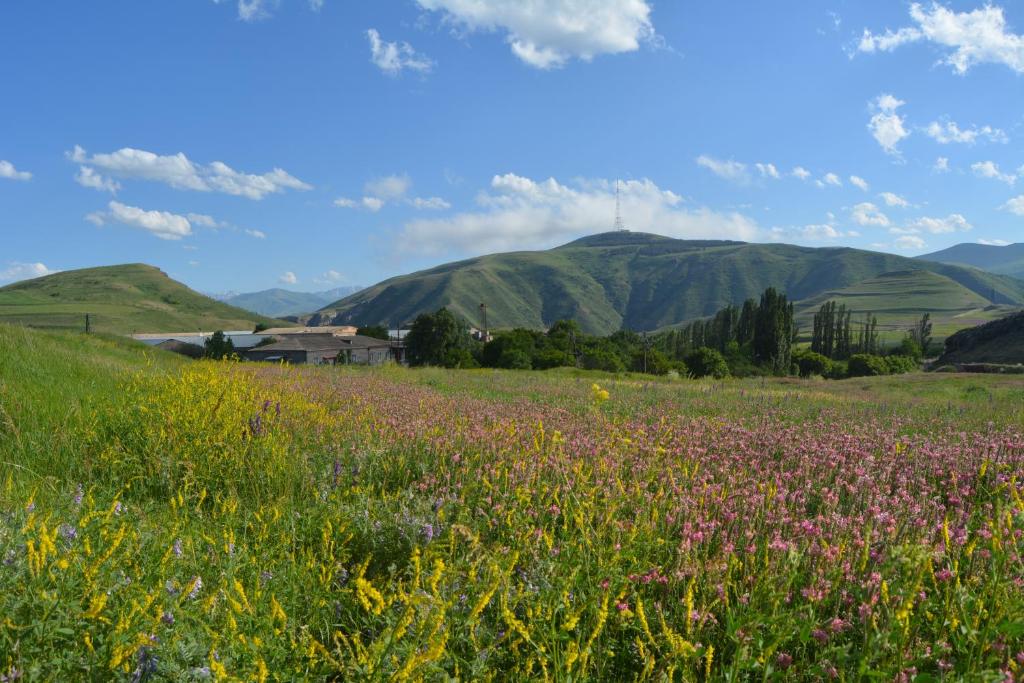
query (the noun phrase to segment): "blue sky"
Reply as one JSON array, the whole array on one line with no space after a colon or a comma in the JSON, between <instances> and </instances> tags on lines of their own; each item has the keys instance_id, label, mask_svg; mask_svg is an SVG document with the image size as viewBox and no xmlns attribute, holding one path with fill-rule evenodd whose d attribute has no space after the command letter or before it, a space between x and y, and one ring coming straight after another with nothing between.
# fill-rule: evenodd
<instances>
[{"instance_id":1,"label":"blue sky","mask_svg":"<svg viewBox=\"0 0 1024 683\"><path fill-rule=\"evenodd\" d=\"M279 285L306 291L375 281L448 260L500 250L545 248L613 226L616 179L627 227L675 236L851 246L915 255L965 241L1024 242L1024 6L1012 4L779 0L771 3L632 0L126 0L46 3L15 0L0 7L0 96L0 283L73 267L147 261L201 291L250 291Z\"/></svg>"}]
</instances>

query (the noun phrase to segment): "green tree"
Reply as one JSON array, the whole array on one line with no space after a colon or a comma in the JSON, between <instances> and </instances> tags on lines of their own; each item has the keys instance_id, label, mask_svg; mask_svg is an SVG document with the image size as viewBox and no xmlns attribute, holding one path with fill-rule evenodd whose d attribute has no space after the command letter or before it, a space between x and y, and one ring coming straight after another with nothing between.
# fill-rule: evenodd
<instances>
[{"instance_id":1,"label":"green tree","mask_svg":"<svg viewBox=\"0 0 1024 683\"><path fill-rule=\"evenodd\" d=\"M410 365L417 366L430 365L448 367L467 367L474 364L470 350L472 342L466 321L445 308L441 308L433 314L424 313L417 316L405 338L407 355Z\"/></svg>"},{"instance_id":2,"label":"green tree","mask_svg":"<svg viewBox=\"0 0 1024 683\"><path fill-rule=\"evenodd\" d=\"M708 377L723 378L729 376L729 367L724 357L718 350L706 347L700 347L689 354L685 360L685 364L694 378Z\"/></svg>"},{"instance_id":3,"label":"green tree","mask_svg":"<svg viewBox=\"0 0 1024 683\"><path fill-rule=\"evenodd\" d=\"M224 335L223 331L217 330L204 343L204 357L215 359L220 359L231 356L235 350L232 340Z\"/></svg>"},{"instance_id":4,"label":"green tree","mask_svg":"<svg viewBox=\"0 0 1024 683\"><path fill-rule=\"evenodd\" d=\"M925 313L917 323L910 331L910 337L921 347L922 356L927 356L932 338L932 324L930 320L930 313Z\"/></svg>"},{"instance_id":5,"label":"green tree","mask_svg":"<svg viewBox=\"0 0 1024 683\"><path fill-rule=\"evenodd\" d=\"M384 340L390 340L390 333L386 326L380 325L372 325L357 328L357 334L359 335Z\"/></svg>"},{"instance_id":6,"label":"green tree","mask_svg":"<svg viewBox=\"0 0 1024 683\"><path fill-rule=\"evenodd\" d=\"M769 288L762 294L755 318L754 333L752 345L754 361L770 369L773 374L785 374L789 372L791 361L792 346L796 331L794 324L793 305L787 301L787 297L773 288Z\"/></svg>"}]
</instances>

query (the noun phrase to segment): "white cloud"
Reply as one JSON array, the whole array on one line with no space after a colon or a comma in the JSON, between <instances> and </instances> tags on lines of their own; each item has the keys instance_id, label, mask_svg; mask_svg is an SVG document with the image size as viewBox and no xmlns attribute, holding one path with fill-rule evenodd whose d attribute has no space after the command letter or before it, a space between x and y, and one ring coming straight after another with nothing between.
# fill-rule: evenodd
<instances>
[{"instance_id":1,"label":"white cloud","mask_svg":"<svg viewBox=\"0 0 1024 683\"><path fill-rule=\"evenodd\" d=\"M962 214L951 214L944 218L922 217L909 222L907 226L908 231L919 232L926 232L934 234L946 234L961 231L969 231L973 227Z\"/></svg>"},{"instance_id":2,"label":"white cloud","mask_svg":"<svg viewBox=\"0 0 1024 683\"><path fill-rule=\"evenodd\" d=\"M164 183L175 189L223 193L258 200L269 194L292 190L310 190L310 186L279 168L262 174L249 174L238 172L222 162L215 161L205 166L194 163L182 153L171 155L158 155L152 152L130 148L123 148L113 153L88 155L82 147L77 145L67 156L73 162L98 168L112 175L128 179L138 179Z\"/></svg>"},{"instance_id":3,"label":"white cloud","mask_svg":"<svg viewBox=\"0 0 1024 683\"><path fill-rule=\"evenodd\" d=\"M749 182L750 178L746 164L730 160L720 160L706 155L702 155L697 158L696 163L700 166L706 168L716 175L722 178L733 182L742 183Z\"/></svg>"},{"instance_id":4,"label":"white cloud","mask_svg":"<svg viewBox=\"0 0 1024 683\"><path fill-rule=\"evenodd\" d=\"M1011 173L1005 173L1000 170L998 164L992 161L984 161L972 164L971 168L975 175L982 178L997 180L1012 185L1016 182L1017 176Z\"/></svg>"},{"instance_id":5,"label":"white cloud","mask_svg":"<svg viewBox=\"0 0 1024 683\"><path fill-rule=\"evenodd\" d=\"M0 160L0 178L14 180L27 181L32 178L32 173L25 171L18 171L11 162L4 160Z\"/></svg>"},{"instance_id":6,"label":"white cloud","mask_svg":"<svg viewBox=\"0 0 1024 683\"><path fill-rule=\"evenodd\" d=\"M852 175L849 178L850 183L864 191L869 191L869 184L864 179L859 177L860 176Z\"/></svg>"},{"instance_id":7,"label":"white cloud","mask_svg":"<svg viewBox=\"0 0 1024 683\"><path fill-rule=\"evenodd\" d=\"M412 205L417 209L438 210L442 210L451 208L451 204L442 198L438 197L423 198L417 197L411 200Z\"/></svg>"},{"instance_id":8,"label":"white cloud","mask_svg":"<svg viewBox=\"0 0 1024 683\"><path fill-rule=\"evenodd\" d=\"M364 208L372 212L377 212L384 206L385 202L377 197L365 196L361 199L361 203Z\"/></svg>"},{"instance_id":9,"label":"white cloud","mask_svg":"<svg viewBox=\"0 0 1024 683\"><path fill-rule=\"evenodd\" d=\"M416 0L426 10L443 11L448 22L467 31L503 31L514 55L532 67L544 69L562 67L573 57L587 61L600 54L614 54L636 51L642 41L656 40L656 36L650 17L652 8L646 0Z\"/></svg>"},{"instance_id":10,"label":"white cloud","mask_svg":"<svg viewBox=\"0 0 1024 683\"><path fill-rule=\"evenodd\" d=\"M335 270L331 269L322 274L320 280L325 282L336 283L343 282L345 278L342 273Z\"/></svg>"},{"instance_id":11,"label":"white cloud","mask_svg":"<svg viewBox=\"0 0 1024 683\"><path fill-rule=\"evenodd\" d=\"M213 228L224 227L225 224L219 222L209 215L193 213L189 213L185 215L191 224L209 228Z\"/></svg>"},{"instance_id":12,"label":"white cloud","mask_svg":"<svg viewBox=\"0 0 1024 683\"><path fill-rule=\"evenodd\" d=\"M990 246L1007 246L1012 243L1008 242L1010 241L999 239L978 239L977 242L978 244Z\"/></svg>"},{"instance_id":13,"label":"white cloud","mask_svg":"<svg viewBox=\"0 0 1024 683\"><path fill-rule=\"evenodd\" d=\"M108 205L108 212L95 212L87 215L85 219L97 225L102 225L112 221L149 232L160 239L171 240L177 240L192 235L190 220L184 216L162 211L147 210L123 204L112 200Z\"/></svg>"},{"instance_id":14,"label":"white cloud","mask_svg":"<svg viewBox=\"0 0 1024 683\"><path fill-rule=\"evenodd\" d=\"M339 197L332 202L336 206L344 208L355 208L358 206L358 202L350 198L343 197Z\"/></svg>"},{"instance_id":15,"label":"white cloud","mask_svg":"<svg viewBox=\"0 0 1024 683\"><path fill-rule=\"evenodd\" d=\"M371 51L371 61L385 73L391 76L396 76L406 69L426 73L430 72L433 66L433 61L421 54L416 52L411 45L406 42L388 42L382 40L378 31L370 28L367 33Z\"/></svg>"},{"instance_id":16,"label":"white cloud","mask_svg":"<svg viewBox=\"0 0 1024 683\"><path fill-rule=\"evenodd\" d=\"M266 4L265 0L238 0L238 17L244 21L255 21L269 17L269 12L266 8Z\"/></svg>"},{"instance_id":17,"label":"white cloud","mask_svg":"<svg viewBox=\"0 0 1024 683\"><path fill-rule=\"evenodd\" d=\"M452 249L479 253L498 250L552 246L573 237L605 231L611 228L615 212L615 183L608 180L579 180L572 186L563 185L553 178L539 181L509 173L493 177L489 191L478 195L479 211L459 213L449 218L435 219L416 219L406 223L397 242L404 249L419 252ZM760 234L756 222L740 213L720 213L704 207L685 207L680 196L645 179L619 182L621 213L629 229L689 238L754 239Z\"/></svg>"},{"instance_id":18,"label":"white cloud","mask_svg":"<svg viewBox=\"0 0 1024 683\"><path fill-rule=\"evenodd\" d=\"M755 165L762 177L769 177L774 179L778 179L781 177L776 167L770 163L757 163Z\"/></svg>"},{"instance_id":19,"label":"white cloud","mask_svg":"<svg viewBox=\"0 0 1024 683\"><path fill-rule=\"evenodd\" d=\"M905 208L909 206L909 202L901 196L891 192L883 192L880 194L887 206Z\"/></svg>"},{"instance_id":20,"label":"white cloud","mask_svg":"<svg viewBox=\"0 0 1024 683\"><path fill-rule=\"evenodd\" d=\"M261 240L266 238L266 234L262 231L255 229L244 229L244 233L252 237L257 239L261 239Z\"/></svg>"},{"instance_id":21,"label":"white cloud","mask_svg":"<svg viewBox=\"0 0 1024 683\"><path fill-rule=\"evenodd\" d=\"M855 205L851 211L851 219L860 226L873 226L886 227L890 225L890 220L877 206L869 202L865 202Z\"/></svg>"},{"instance_id":22,"label":"white cloud","mask_svg":"<svg viewBox=\"0 0 1024 683\"><path fill-rule=\"evenodd\" d=\"M75 181L82 186L100 191L106 191L114 194L121 189L121 185L112 179L103 176L90 167L86 166L80 166L78 174L75 177Z\"/></svg>"},{"instance_id":23,"label":"white cloud","mask_svg":"<svg viewBox=\"0 0 1024 683\"><path fill-rule=\"evenodd\" d=\"M933 171L937 173L945 173L950 170L949 166L949 162L948 158L944 157L938 157L933 167Z\"/></svg>"},{"instance_id":24,"label":"white cloud","mask_svg":"<svg viewBox=\"0 0 1024 683\"><path fill-rule=\"evenodd\" d=\"M841 187L843 183L837 174L829 172L831 173L826 173L820 181L818 181L818 185L822 187L828 185L837 187Z\"/></svg>"},{"instance_id":25,"label":"white cloud","mask_svg":"<svg viewBox=\"0 0 1024 683\"><path fill-rule=\"evenodd\" d=\"M237 12L240 20L248 22L254 22L266 19L271 16L271 10L277 8L281 0L237 0ZM319 12L322 8L324 4L324 0L308 0L308 7L315 12ZM225 0L212 0L216 4L221 4Z\"/></svg>"},{"instance_id":26,"label":"white cloud","mask_svg":"<svg viewBox=\"0 0 1024 683\"><path fill-rule=\"evenodd\" d=\"M1004 205L1001 208L1020 216L1024 216L1024 194L1023 194L1011 199Z\"/></svg>"},{"instance_id":27,"label":"white cloud","mask_svg":"<svg viewBox=\"0 0 1024 683\"><path fill-rule=\"evenodd\" d=\"M1024 73L1024 36L1012 33L1008 29L1002 8L989 4L969 12L955 12L934 1L929 8L919 3L911 3L910 16L916 25L878 34L865 30L858 46L860 52L891 51L903 45L921 41L929 41L952 50L942 61L960 74L965 74L972 66L983 63L1004 64L1017 73Z\"/></svg>"},{"instance_id":28,"label":"white cloud","mask_svg":"<svg viewBox=\"0 0 1024 683\"><path fill-rule=\"evenodd\" d=\"M915 235L906 235L897 238L894 242L896 248L908 250L920 250L925 248L926 244L924 240L920 237Z\"/></svg>"},{"instance_id":29,"label":"white cloud","mask_svg":"<svg viewBox=\"0 0 1024 683\"><path fill-rule=\"evenodd\" d=\"M887 154L898 155L897 144L911 134L904 126L905 119L897 113L897 110L906 103L889 94L882 94L871 104L875 112L869 121L868 128L876 140Z\"/></svg>"},{"instance_id":30,"label":"white cloud","mask_svg":"<svg viewBox=\"0 0 1024 683\"><path fill-rule=\"evenodd\" d=\"M805 181L812 175L809 171L801 166L797 166L792 170L791 175L801 180Z\"/></svg>"},{"instance_id":31,"label":"white cloud","mask_svg":"<svg viewBox=\"0 0 1024 683\"><path fill-rule=\"evenodd\" d=\"M49 268L41 262L30 263L12 262L8 262L7 267L0 271L0 281L17 281L27 279L42 277L59 271L53 270Z\"/></svg>"},{"instance_id":32,"label":"white cloud","mask_svg":"<svg viewBox=\"0 0 1024 683\"><path fill-rule=\"evenodd\" d=\"M973 126L962 130L955 121L946 121L942 122L934 121L925 130L926 134L941 144L948 144L955 143L972 145L980 139L987 139L992 142L1001 143L1009 142L1005 131L987 125L980 128Z\"/></svg>"},{"instance_id":33,"label":"white cloud","mask_svg":"<svg viewBox=\"0 0 1024 683\"><path fill-rule=\"evenodd\" d=\"M366 194L385 200L391 200L401 198L408 190L411 185L411 180L406 174L395 174L374 179L366 183L364 187Z\"/></svg>"},{"instance_id":34,"label":"white cloud","mask_svg":"<svg viewBox=\"0 0 1024 683\"><path fill-rule=\"evenodd\" d=\"M297 276L291 271L287 271L279 277L279 283L284 284L292 285L297 284L298 280Z\"/></svg>"}]
</instances>

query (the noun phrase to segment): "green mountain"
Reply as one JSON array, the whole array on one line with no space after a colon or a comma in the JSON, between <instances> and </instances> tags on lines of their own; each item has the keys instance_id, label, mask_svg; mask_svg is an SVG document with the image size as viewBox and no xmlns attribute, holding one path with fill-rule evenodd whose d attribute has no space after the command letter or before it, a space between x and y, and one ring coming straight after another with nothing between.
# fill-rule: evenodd
<instances>
[{"instance_id":1,"label":"green mountain","mask_svg":"<svg viewBox=\"0 0 1024 683\"><path fill-rule=\"evenodd\" d=\"M1019 243L1002 246L987 245L974 243L962 243L940 251L918 257L919 259L960 265L967 265L991 272L1024 279L1024 243Z\"/></svg>"},{"instance_id":2,"label":"green mountain","mask_svg":"<svg viewBox=\"0 0 1024 683\"><path fill-rule=\"evenodd\" d=\"M934 340L940 341L957 330L981 324L1005 316L1017 309L1013 306L992 304L989 299L947 276L925 270L904 270L883 274L841 289L826 291L796 304L796 320L802 332L809 333L813 325L813 316L823 303L831 300L853 311L852 321L857 324L870 312L877 317L879 334L882 339L892 341L903 337L908 329L926 312L931 315Z\"/></svg>"},{"instance_id":3,"label":"green mountain","mask_svg":"<svg viewBox=\"0 0 1024 683\"><path fill-rule=\"evenodd\" d=\"M295 316L316 311L331 302L359 291L362 287L342 287L320 292L297 292L278 288L274 288L257 292L236 294L220 300L224 303L263 315L275 317Z\"/></svg>"},{"instance_id":4,"label":"green mountain","mask_svg":"<svg viewBox=\"0 0 1024 683\"><path fill-rule=\"evenodd\" d=\"M1016 305L1024 303L1024 282L966 267L915 260L900 256L847 248L814 248L780 244L756 244L722 241L687 241L642 233L618 232L589 236L547 251L503 253L473 258L390 279L322 308L335 324L392 324L410 321L416 314L446 306L480 325L479 303L486 303L490 326L544 328L560 318L575 318L588 333L606 334L624 327L639 330L651 330L714 314L719 308L755 297L772 285L796 300L807 299L827 291L841 289L887 272L922 269L943 275L991 302Z\"/></svg>"},{"instance_id":5,"label":"green mountain","mask_svg":"<svg viewBox=\"0 0 1024 683\"><path fill-rule=\"evenodd\" d=\"M215 301L170 278L157 268L142 263L64 271L44 277L19 282L0 288L0 322L47 328L84 329L85 314L89 314L91 327L94 331L122 334L137 332L157 332L250 329L258 323L280 325L279 321Z\"/></svg>"}]
</instances>

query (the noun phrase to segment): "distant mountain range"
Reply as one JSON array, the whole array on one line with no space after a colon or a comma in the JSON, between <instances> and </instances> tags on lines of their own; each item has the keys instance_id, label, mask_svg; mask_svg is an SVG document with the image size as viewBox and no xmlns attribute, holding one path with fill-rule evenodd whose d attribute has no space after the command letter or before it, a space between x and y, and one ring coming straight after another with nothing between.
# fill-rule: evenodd
<instances>
[{"instance_id":1,"label":"distant mountain range","mask_svg":"<svg viewBox=\"0 0 1024 683\"><path fill-rule=\"evenodd\" d=\"M943 250L918 257L923 260L962 265L967 265L991 272L1024 279L1024 243L1019 243L1003 246L987 245L975 243L961 243Z\"/></svg>"},{"instance_id":2,"label":"distant mountain range","mask_svg":"<svg viewBox=\"0 0 1024 683\"><path fill-rule=\"evenodd\" d=\"M361 290L361 286L346 286L318 292L298 292L277 288L249 293L239 293L231 292L214 297L228 304L257 313L273 317L298 316L303 314L312 313L333 301L348 296Z\"/></svg>"},{"instance_id":3,"label":"distant mountain range","mask_svg":"<svg viewBox=\"0 0 1024 683\"><path fill-rule=\"evenodd\" d=\"M955 285L959 297L974 296L963 311L991 305L1019 306L1024 304L1024 281L967 267L850 248L816 248L779 244L680 240L646 233L614 232L586 237L547 251L502 253L473 258L390 279L322 307L321 319L338 324L394 324L408 322L421 312L448 307L478 325L482 324L479 304L486 303L490 328L544 328L560 318L576 319L587 333L606 334L622 328L652 330L711 315L726 305L758 297L769 285L780 289L796 302L849 288L887 273L926 271L943 277L940 282L920 283L939 290ZM900 297L906 284L897 278L888 283L891 296ZM881 302L876 292L872 307L899 308L898 303ZM941 296L927 295L917 299L941 305ZM919 308L903 312L904 316L919 315Z\"/></svg>"},{"instance_id":4,"label":"distant mountain range","mask_svg":"<svg viewBox=\"0 0 1024 683\"><path fill-rule=\"evenodd\" d=\"M92 331L125 334L136 332L169 332L253 329L259 323L270 326L283 324L277 320L213 300L172 279L157 268L142 263L64 271L39 278L19 282L0 288L0 322L52 328L83 329L87 313Z\"/></svg>"}]
</instances>

